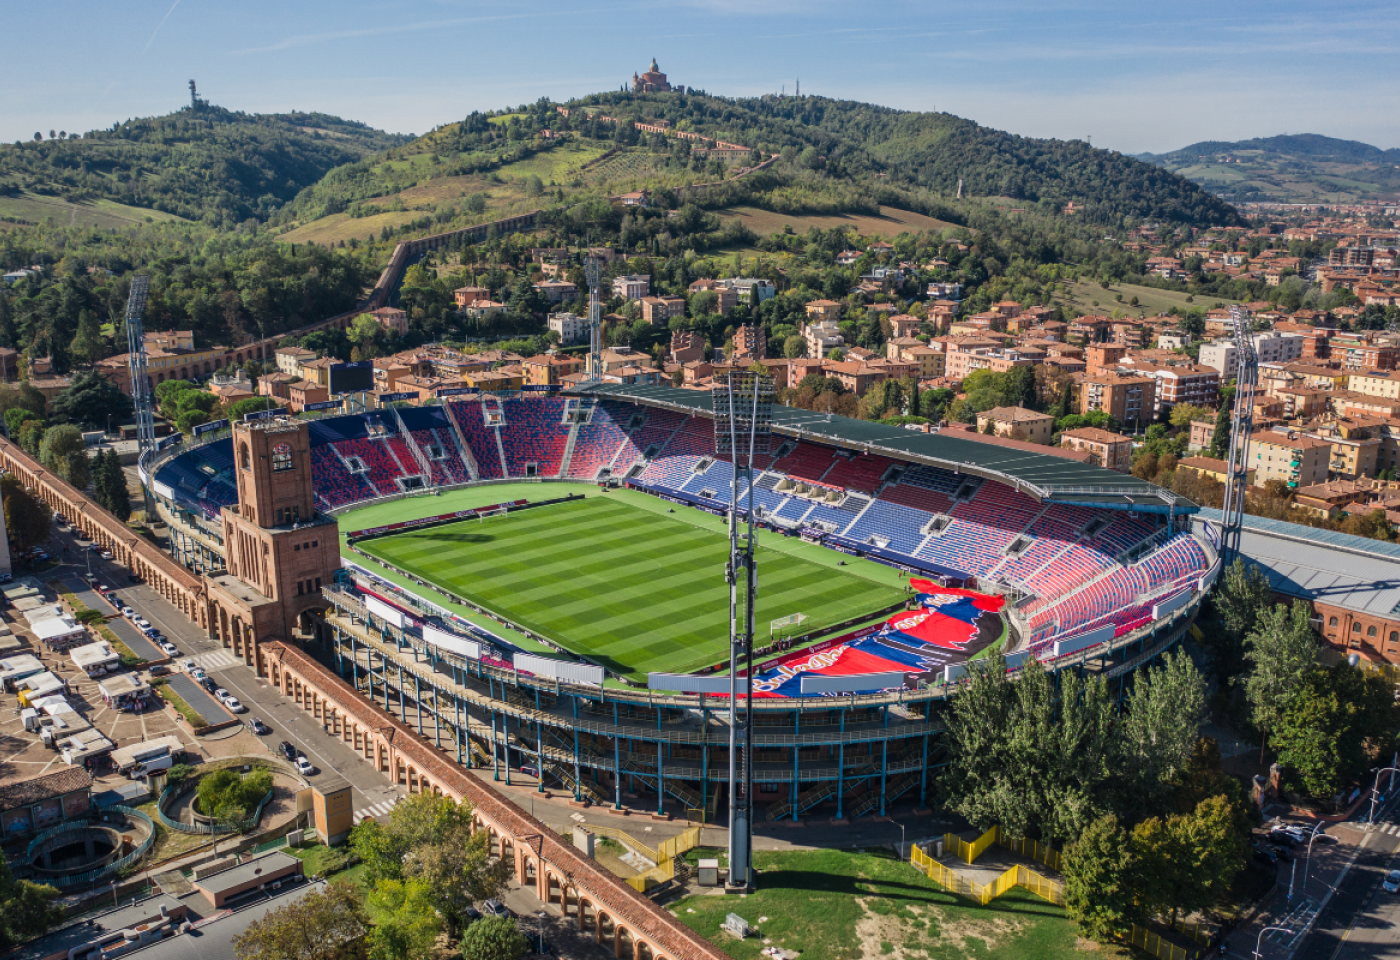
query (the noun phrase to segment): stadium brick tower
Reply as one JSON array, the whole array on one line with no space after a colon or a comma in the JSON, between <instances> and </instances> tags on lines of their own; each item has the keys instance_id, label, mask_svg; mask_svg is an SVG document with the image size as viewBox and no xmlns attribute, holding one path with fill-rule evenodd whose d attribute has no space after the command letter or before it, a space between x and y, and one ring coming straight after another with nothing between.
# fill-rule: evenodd
<instances>
[{"instance_id":1,"label":"stadium brick tower","mask_svg":"<svg viewBox=\"0 0 1400 960\"><path fill-rule=\"evenodd\" d=\"M338 523L316 511L312 481L310 442L306 423L281 417L233 425L233 443L238 502L220 511L228 573L206 577L212 631L236 654L261 673L258 645L275 640L295 642L297 626L310 631L318 614L327 607L320 588L331 583L338 568Z\"/></svg>"}]
</instances>

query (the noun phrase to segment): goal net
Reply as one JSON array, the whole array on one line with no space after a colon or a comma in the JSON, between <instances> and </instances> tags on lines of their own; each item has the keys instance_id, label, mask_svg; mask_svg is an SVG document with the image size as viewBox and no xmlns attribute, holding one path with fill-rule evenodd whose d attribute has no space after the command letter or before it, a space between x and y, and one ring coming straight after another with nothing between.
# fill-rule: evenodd
<instances>
[{"instance_id":1,"label":"goal net","mask_svg":"<svg viewBox=\"0 0 1400 960\"><path fill-rule=\"evenodd\" d=\"M781 635L790 635L799 626L806 622L808 618L806 614L800 612L770 621L770 638Z\"/></svg>"},{"instance_id":2,"label":"goal net","mask_svg":"<svg viewBox=\"0 0 1400 960\"><path fill-rule=\"evenodd\" d=\"M508 513L507 507L495 507L478 511L478 518L483 522L487 519L493 517L505 517Z\"/></svg>"}]
</instances>

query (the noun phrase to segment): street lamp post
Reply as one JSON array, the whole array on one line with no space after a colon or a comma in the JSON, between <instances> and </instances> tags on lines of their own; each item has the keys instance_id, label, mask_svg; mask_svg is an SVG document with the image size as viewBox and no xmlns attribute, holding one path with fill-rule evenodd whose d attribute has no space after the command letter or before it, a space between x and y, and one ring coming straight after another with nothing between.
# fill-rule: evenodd
<instances>
[{"instance_id":1,"label":"street lamp post","mask_svg":"<svg viewBox=\"0 0 1400 960\"><path fill-rule=\"evenodd\" d=\"M1268 926L1261 929L1256 942L1256 949L1252 955L1257 960L1262 957L1262 937L1264 933L1275 931L1282 932L1291 936L1293 932L1291 929L1279 926Z\"/></svg>"},{"instance_id":2,"label":"street lamp post","mask_svg":"<svg viewBox=\"0 0 1400 960\"><path fill-rule=\"evenodd\" d=\"M1310 860L1311 848L1313 843L1322 829L1323 825L1320 821L1313 829L1310 834L1307 850L1305 856L1305 872L1303 886L1304 894L1306 892L1310 875Z\"/></svg>"},{"instance_id":3,"label":"street lamp post","mask_svg":"<svg viewBox=\"0 0 1400 960\"><path fill-rule=\"evenodd\" d=\"M1392 773L1392 779L1397 768L1393 766L1386 768L1376 768L1376 778L1370 803L1370 809L1368 815L1368 829L1374 825L1375 809L1376 804L1379 793L1379 785L1381 774L1388 772Z\"/></svg>"}]
</instances>

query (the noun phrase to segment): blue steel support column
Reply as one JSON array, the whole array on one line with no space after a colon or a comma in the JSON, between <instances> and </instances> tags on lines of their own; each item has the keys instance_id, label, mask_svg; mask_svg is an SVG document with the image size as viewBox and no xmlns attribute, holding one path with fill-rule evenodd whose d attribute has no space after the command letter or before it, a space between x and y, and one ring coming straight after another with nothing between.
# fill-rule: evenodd
<instances>
[{"instance_id":1,"label":"blue steel support column","mask_svg":"<svg viewBox=\"0 0 1400 960\"><path fill-rule=\"evenodd\" d=\"M621 800L622 782L622 770L620 764L620 738L615 731L614 742L615 765L614 769L615 775L615 792L614 809L619 810L622 808Z\"/></svg>"},{"instance_id":2,"label":"blue steel support column","mask_svg":"<svg viewBox=\"0 0 1400 960\"><path fill-rule=\"evenodd\" d=\"M457 761L460 765L464 763L464 746L467 733L462 722L462 707L461 698L454 694L453 699L455 704ZM470 751L467 751L465 766L470 770Z\"/></svg>"},{"instance_id":3,"label":"blue steel support column","mask_svg":"<svg viewBox=\"0 0 1400 960\"><path fill-rule=\"evenodd\" d=\"M402 664L395 663L398 670L398 687L400 703L400 708L399 719L406 724L406 696L404 690L405 685ZM387 673L386 675L386 685L387 683Z\"/></svg>"},{"instance_id":4,"label":"blue steel support column","mask_svg":"<svg viewBox=\"0 0 1400 960\"><path fill-rule=\"evenodd\" d=\"M433 719L435 735L435 747L440 750L441 748L441 738L442 720L440 698L440 689L435 683L432 687L434 702L434 708Z\"/></svg>"},{"instance_id":5,"label":"blue steel support column","mask_svg":"<svg viewBox=\"0 0 1400 960\"><path fill-rule=\"evenodd\" d=\"M576 727L574 730L574 763L575 787L575 801L582 801L581 781L580 744L579 732Z\"/></svg>"},{"instance_id":6,"label":"blue steel support column","mask_svg":"<svg viewBox=\"0 0 1400 960\"><path fill-rule=\"evenodd\" d=\"M355 636L349 633L351 652L352 676L354 689L358 690L358 654Z\"/></svg>"},{"instance_id":7,"label":"blue steel support column","mask_svg":"<svg viewBox=\"0 0 1400 960\"><path fill-rule=\"evenodd\" d=\"M536 767L537 777L537 792L544 793L543 780L543 759L542 724L536 719L537 757L537 763Z\"/></svg>"},{"instance_id":8,"label":"blue steel support column","mask_svg":"<svg viewBox=\"0 0 1400 960\"><path fill-rule=\"evenodd\" d=\"M836 820L843 819L844 768L844 742L838 745L838 772L836 797L837 805L837 813Z\"/></svg>"},{"instance_id":9,"label":"blue steel support column","mask_svg":"<svg viewBox=\"0 0 1400 960\"><path fill-rule=\"evenodd\" d=\"M664 787L663 754L662 744L659 740L656 745L657 753L657 773L658 777L657 788L658 797L657 804L657 812L658 816L664 815L664 800L665 792Z\"/></svg>"},{"instance_id":10,"label":"blue steel support column","mask_svg":"<svg viewBox=\"0 0 1400 960\"><path fill-rule=\"evenodd\" d=\"M509 732L510 716L506 713L502 713L501 717L502 737L502 747L506 786L511 784L511 767L510 746L510 736Z\"/></svg>"},{"instance_id":11,"label":"blue steel support column","mask_svg":"<svg viewBox=\"0 0 1400 960\"><path fill-rule=\"evenodd\" d=\"M499 765L497 755L497 738L496 713L493 709L491 713L492 730L491 739L491 752L493 771L493 780L499 781Z\"/></svg>"},{"instance_id":12,"label":"blue steel support column","mask_svg":"<svg viewBox=\"0 0 1400 960\"><path fill-rule=\"evenodd\" d=\"M342 682L345 678L344 659L341 650L341 634L337 626L334 633L335 639L336 662L338 675Z\"/></svg>"},{"instance_id":13,"label":"blue steel support column","mask_svg":"<svg viewBox=\"0 0 1400 960\"><path fill-rule=\"evenodd\" d=\"M381 665L381 680L383 685L385 700L384 711L392 716L390 701L390 686L388 682L388 668L389 662L386 655L380 653Z\"/></svg>"},{"instance_id":14,"label":"blue steel support column","mask_svg":"<svg viewBox=\"0 0 1400 960\"><path fill-rule=\"evenodd\" d=\"M792 818L794 822L799 821L799 815L797 809L798 783L799 752L799 747L794 743L793 752L793 769L792 782L790 792L790 804L792 808Z\"/></svg>"},{"instance_id":15,"label":"blue steel support column","mask_svg":"<svg viewBox=\"0 0 1400 960\"><path fill-rule=\"evenodd\" d=\"M702 804L702 823L707 822L708 812L709 787L708 780L708 763L709 759L708 744L702 744L702 788L701 792Z\"/></svg>"},{"instance_id":16,"label":"blue steel support column","mask_svg":"<svg viewBox=\"0 0 1400 960\"><path fill-rule=\"evenodd\" d=\"M422 728L423 714L422 693L420 679L416 672L412 675L415 682L415 709L417 730L419 737L423 736L423 726ZM402 679L402 667L399 673Z\"/></svg>"},{"instance_id":17,"label":"blue steel support column","mask_svg":"<svg viewBox=\"0 0 1400 960\"><path fill-rule=\"evenodd\" d=\"M880 816L885 816L886 812L887 758L888 752L888 740L886 739L881 741L882 751L880 781Z\"/></svg>"},{"instance_id":18,"label":"blue steel support column","mask_svg":"<svg viewBox=\"0 0 1400 960\"><path fill-rule=\"evenodd\" d=\"M929 755L929 734L926 732L923 736L922 763L920 773L920 796L919 809L927 809L927 778Z\"/></svg>"}]
</instances>

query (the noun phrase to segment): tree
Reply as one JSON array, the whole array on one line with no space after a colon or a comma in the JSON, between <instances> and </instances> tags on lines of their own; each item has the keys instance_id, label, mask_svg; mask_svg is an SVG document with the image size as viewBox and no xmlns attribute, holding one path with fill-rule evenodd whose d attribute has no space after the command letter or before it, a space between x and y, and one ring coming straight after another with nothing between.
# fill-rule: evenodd
<instances>
[{"instance_id":1,"label":"tree","mask_svg":"<svg viewBox=\"0 0 1400 960\"><path fill-rule=\"evenodd\" d=\"M1231 405L1222 398L1216 417L1209 450L1210 456L1217 459L1225 459L1228 453L1232 422Z\"/></svg>"},{"instance_id":2,"label":"tree","mask_svg":"<svg viewBox=\"0 0 1400 960\"><path fill-rule=\"evenodd\" d=\"M43 420L25 420L21 426L18 437L18 442L22 449L31 456L36 457L40 456L40 449L46 429Z\"/></svg>"},{"instance_id":3,"label":"tree","mask_svg":"<svg viewBox=\"0 0 1400 960\"><path fill-rule=\"evenodd\" d=\"M783 354L786 359L799 359L806 356L807 348L806 340L799 334L795 334L786 338L783 343Z\"/></svg>"},{"instance_id":4,"label":"tree","mask_svg":"<svg viewBox=\"0 0 1400 960\"><path fill-rule=\"evenodd\" d=\"M0 950L8 951L19 944L47 933L62 918L62 910L52 903L58 895L58 890L51 886L15 879L5 858L0 854Z\"/></svg>"},{"instance_id":5,"label":"tree","mask_svg":"<svg viewBox=\"0 0 1400 960\"><path fill-rule=\"evenodd\" d=\"M1113 814L1107 814L1093 821L1078 838L1065 849L1062 862L1066 911L1077 923L1084 936L1099 942L1109 941L1126 933L1132 925L1145 919L1136 896L1136 866L1129 837Z\"/></svg>"},{"instance_id":6,"label":"tree","mask_svg":"<svg viewBox=\"0 0 1400 960\"><path fill-rule=\"evenodd\" d=\"M1185 651L1166 654L1160 667L1149 667L1138 671L1126 701L1126 714L1121 724L1120 743L1126 762L1122 767L1141 786L1141 793L1150 796L1160 793L1170 778L1185 769L1191 758L1206 711L1206 683Z\"/></svg>"},{"instance_id":7,"label":"tree","mask_svg":"<svg viewBox=\"0 0 1400 960\"><path fill-rule=\"evenodd\" d=\"M1203 420L1210 416L1211 412L1208 408L1188 403L1179 403L1172 407L1169 419L1172 426L1181 429L1189 429L1191 422L1198 420Z\"/></svg>"},{"instance_id":8,"label":"tree","mask_svg":"<svg viewBox=\"0 0 1400 960\"><path fill-rule=\"evenodd\" d=\"M1279 603L1259 617L1255 628L1245 639L1245 658L1253 668L1245 680L1245 694L1251 708L1251 720L1261 732L1261 760L1270 735L1281 723L1294 695L1308 673L1317 663L1319 644L1309 622L1309 605L1299 602L1290 607Z\"/></svg>"},{"instance_id":9,"label":"tree","mask_svg":"<svg viewBox=\"0 0 1400 960\"><path fill-rule=\"evenodd\" d=\"M8 474L0 478L0 493L2 497L7 531L10 539L18 550L25 551L44 542L51 534L52 512L46 504L29 494L15 475Z\"/></svg>"},{"instance_id":10,"label":"tree","mask_svg":"<svg viewBox=\"0 0 1400 960\"><path fill-rule=\"evenodd\" d=\"M1378 745L1384 750L1394 740L1396 708L1391 686L1381 674L1357 669L1343 661L1329 669L1315 668L1307 672L1280 717L1272 738L1280 761L1314 798L1325 799L1336 795L1366 772Z\"/></svg>"},{"instance_id":11,"label":"tree","mask_svg":"<svg viewBox=\"0 0 1400 960\"><path fill-rule=\"evenodd\" d=\"M1204 646L1208 654L1213 674L1224 687L1235 682L1245 673L1244 639L1254 628L1260 614L1272 605L1272 591L1261 567L1238 557L1223 573L1210 600L1211 617L1203 625Z\"/></svg>"},{"instance_id":12,"label":"tree","mask_svg":"<svg viewBox=\"0 0 1400 960\"><path fill-rule=\"evenodd\" d=\"M69 423L51 427L46 431L40 445L39 460L44 467L61 475L66 466L68 453L85 451L85 444L80 430Z\"/></svg>"},{"instance_id":13,"label":"tree","mask_svg":"<svg viewBox=\"0 0 1400 960\"><path fill-rule=\"evenodd\" d=\"M369 927L359 888L351 883L331 883L323 890L313 890L255 921L233 941L236 960L330 960L340 955L347 945L358 941L367 934Z\"/></svg>"},{"instance_id":14,"label":"tree","mask_svg":"<svg viewBox=\"0 0 1400 960\"><path fill-rule=\"evenodd\" d=\"M77 330L71 349L71 353L74 359L86 363L94 363L103 358L106 352L106 344L101 332L101 327L96 315L92 310L85 309L80 312Z\"/></svg>"},{"instance_id":15,"label":"tree","mask_svg":"<svg viewBox=\"0 0 1400 960\"><path fill-rule=\"evenodd\" d=\"M1225 796L1215 796L1202 801L1191 813L1149 818L1133 828L1132 844L1142 878L1138 886L1140 907L1148 914L1169 914L1173 922L1179 912L1190 912L1207 908L1223 895L1233 878L1244 865L1246 847L1244 836L1238 831L1232 805Z\"/></svg>"},{"instance_id":16,"label":"tree","mask_svg":"<svg viewBox=\"0 0 1400 960\"><path fill-rule=\"evenodd\" d=\"M126 477L115 450L110 448L103 454L99 454L94 472L94 491L97 502L124 523L130 517L131 511L130 500Z\"/></svg>"},{"instance_id":17,"label":"tree","mask_svg":"<svg viewBox=\"0 0 1400 960\"><path fill-rule=\"evenodd\" d=\"M369 935L369 955L372 960L413 960L425 956L443 930L443 920L433 905L431 893L426 882L420 879L383 880L374 887L368 898L368 903L376 918L375 925Z\"/></svg>"},{"instance_id":18,"label":"tree","mask_svg":"<svg viewBox=\"0 0 1400 960\"><path fill-rule=\"evenodd\" d=\"M226 412L226 417L232 421L242 420L247 414L271 409L277 406L277 401L270 397L249 397L238 401L229 406Z\"/></svg>"},{"instance_id":19,"label":"tree","mask_svg":"<svg viewBox=\"0 0 1400 960\"><path fill-rule=\"evenodd\" d=\"M249 811L256 809L258 804L272 787L273 778L271 772L265 769L255 769L244 775L235 769L224 768L207 774L200 779L197 789L200 809L211 813L227 803L233 803Z\"/></svg>"},{"instance_id":20,"label":"tree","mask_svg":"<svg viewBox=\"0 0 1400 960\"><path fill-rule=\"evenodd\" d=\"M1004 405L1035 409L1039 406L1033 366L1013 366L1004 374L1002 401Z\"/></svg>"},{"instance_id":21,"label":"tree","mask_svg":"<svg viewBox=\"0 0 1400 960\"><path fill-rule=\"evenodd\" d=\"M70 484L79 490L85 490L91 481L91 461L86 451L72 451L67 456L61 473Z\"/></svg>"},{"instance_id":22,"label":"tree","mask_svg":"<svg viewBox=\"0 0 1400 960\"><path fill-rule=\"evenodd\" d=\"M508 879L510 869L506 861L492 860L487 832L472 829L472 805L421 793L396 806L385 824L367 819L353 829L349 843L365 863L368 882L376 884L383 880L422 879L427 885L434 905L447 924L449 935L454 937L464 921L466 910L472 903L498 895Z\"/></svg>"},{"instance_id":23,"label":"tree","mask_svg":"<svg viewBox=\"0 0 1400 960\"><path fill-rule=\"evenodd\" d=\"M123 422L131 416L133 408L131 399L115 385L96 373L83 373L76 376L70 386L55 397L52 404L55 418L77 424L105 430L110 417L118 423Z\"/></svg>"},{"instance_id":24,"label":"tree","mask_svg":"<svg viewBox=\"0 0 1400 960\"><path fill-rule=\"evenodd\" d=\"M521 932L513 918L487 917L472 924L466 931L461 940L461 955L464 960L518 960L529 948L528 940Z\"/></svg>"}]
</instances>

